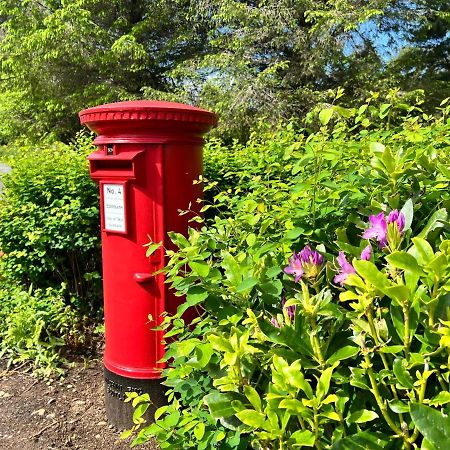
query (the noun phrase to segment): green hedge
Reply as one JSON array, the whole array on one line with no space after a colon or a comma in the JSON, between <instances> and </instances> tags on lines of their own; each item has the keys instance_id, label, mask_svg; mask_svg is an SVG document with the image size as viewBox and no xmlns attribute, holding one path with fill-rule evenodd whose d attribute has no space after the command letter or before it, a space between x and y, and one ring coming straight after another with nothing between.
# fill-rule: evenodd
<instances>
[{"instance_id":1,"label":"green hedge","mask_svg":"<svg viewBox=\"0 0 450 450\"><path fill-rule=\"evenodd\" d=\"M99 296L100 240L98 202L98 188L89 178L86 156L92 150L87 139L80 139L73 145L55 144L49 147L23 147L13 150L13 157L7 158L13 170L2 178L4 186L0 201L0 248L4 254L1 260L1 274L30 287L44 288L64 284L71 294L90 302L96 302Z\"/></svg>"},{"instance_id":2,"label":"green hedge","mask_svg":"<svg viewBox=\"0 0 450 450\"><path fill-rule=\"evenodd\" d=\"M134 444L146 442L150 436L156 436L162 448L287 449L407 448L422 442L422 448L439 449L450 440L447 416L450 404L448 358L450 354L448 304L450 266L448 213L450 208L449 109L445 101L435 117L429 117L413 106L384 104L375 111L368 104L350 111L333 105L310 117L322 124L318 133L292 124L281 125L275 133L260 128L245 147L235 143L228 149L217 140L210 143L206 153L210 157L205 210L208 216L202 229L191 229L188 237L172 233L178 252L169 251L168 280L179 295L187 295L176 316L164 318L163 324L169 344L166 358L170 366L165 373L165 384L169 387L168 404L157 411L154 424L142 427L140 418L152 399L132 394L136 420ZM370 239L361 239L376 215L385 223L385 237L376 234ZM189 307L197 307L202 315L188 328L181 315ZM299 260L298 252L308 244L321 256ZM370 242L372 251L369 260L361 261L361 254ZM393 127L390 117L403 111L404 118ZM296 267L299 279L285 272L287 266Z\"/></svg>"}]
</instances>

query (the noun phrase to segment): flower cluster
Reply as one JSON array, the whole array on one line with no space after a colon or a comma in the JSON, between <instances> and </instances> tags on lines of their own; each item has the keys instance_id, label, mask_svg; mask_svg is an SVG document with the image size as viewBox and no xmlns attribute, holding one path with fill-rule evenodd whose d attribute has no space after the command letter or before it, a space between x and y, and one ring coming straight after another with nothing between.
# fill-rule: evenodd
<instances>
[{"instance_id":1,"label":"flower cluster","mask_svg":"<svg viewBox=\"0 0 450 450\"><path fill-rule=\"evenodd\" d=\"M387 216L382 212L377 215L373 215L369 216L370 227L363 233L362 237L365 239L371 239L375 238L381 250L389 244L397 244L398 239L403 235L405 224L405 217L403 213L397 211L399 210L393 210Z\"/></svg>"},{"instance_id":2,"label":"flower cluster","mask_svg":"<svg viewBox=\"0 0 450 450\"><path fill-rule=\"evenodd\" d=\"M343 285L350 274L356 273L356 271L352 265L347 260L344 252L340 251L337 258L337 262L340 268L339 273L335 276L333 281L338 284ZM361 253L360 258L362 260L370 260L372 253L372 247L369 245L365 247Z\"/></svg>"},{"instance_id":3,"label":"flower cluster","mask_svg":"<svg viewBox=\"0 0 450 450\"><path fill-rule=\"evenodd\" d=\"M298 253L293 252L293 256L289 260L289 265L283 270L287 274L295 276L294 280L297 282L304 276L307 278L315 278L321 271L323 263L323 256L315 250L312 250L308 244Z\"/></svg>"},{"instance_id":4,"label":"flower cluster","mask_svg":"<svg viewBox=\"0 0 450 450\"><path fill-rule=\"evenodd\" d=\"M388 246L392 251L396 249L401 242L405 229L406 220L404 214L396 209L390 212L387 216L382 212L376 215L369 215L369 228L363 232L362 238L370 240L373 239L377 242L379 248L382 249ZM322 255L307 244L299 253L293 252L293 254L289 259L289 265L284 268L284 272L289 275L293 275L296 283L300 282L301 278L316 280L323 267L324 259ZM349 275L356 273L355 269L351 263L347 261L344 251L340 251L337 258L338 270L333 280L337 284L343 286ZM369 261L372 256L372 247L369 243L362 251L359 259ZM281 302L286 311L290 320L293 321L295 314L295 307L284 307L285 301ZM279 328L280 326L277 320L273 317L272 324Z\"/></svg>"}]
</instances>

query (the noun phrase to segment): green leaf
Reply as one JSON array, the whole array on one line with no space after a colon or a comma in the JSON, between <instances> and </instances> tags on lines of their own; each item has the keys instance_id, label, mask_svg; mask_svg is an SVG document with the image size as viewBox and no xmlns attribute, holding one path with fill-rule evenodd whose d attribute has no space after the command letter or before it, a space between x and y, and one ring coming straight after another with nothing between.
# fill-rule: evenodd
<instances>
[{"instance_id":1,"label":"green leaf","mask_svg":"<svg viewBox=\"0 0 450 450\"><path fill-rule=\"evenodd\" d=\"M414 389L414 380L406 369L404 365L407 362L402 358L396 358L394 361L393 370L398 382L402 387L410 389Z\"/></svg>"},{"instance_id":2,"label":"green leaf","mask_svg":"<svg viewBox=\"0 0 450 450\"><path fill-rule=\"evenodd\" d=\"M394 354L399 353L404 350L404 346L400 345L395 345L391 346L383 346L378 350L382 353L389 354Z\"/></svg>"},{"instance_id":3,"label":"green leaf","mask_svg":"<svg viewBox=\"0 0 450 450\"><path fill-rule=\"evenodd\" d=\"M424 239L417 237L413 238L412 239L412 240L419 256L423 263L427 264L428 263L434 258L434 253L433 249L429 243Z\"/></svg>"},{"instance_id":4,"label":"green leaf","mask_svg":"<svg viewBox=\"0 0 450 450\"><path fill-rule=\"evenodd\" d=\"M246 409L235 413L235 416L244 424L256 429L263 428L266 418L265 414L256 411L251 409Z\"/></svg>"},{"instance_id":5,"label":"green leaf","mask_svg":"<svg viewBox=\"0 0 450 450\"><path fill-rule=\"evenodd\" d=\"M162 242L158 242L160 243L149 243L145 245L147 248L146 253L146 257L149 257L161 246Z\"/></svg>"},{"instance_id":6,"label":"green leaf","mask_svg":"<svg viewBox=\"0 0 450 450\"><path fill-rule=\"evenodd\" d=\"M446 272L447 266L447 257L444 253L439 253L432 261L431 260L427 266L427 268L432 270L434 275L435 276L440 280L444 277Z\"/></svg>"},{"instance_id":7,"label":"green leaf","mask_svg":"<svg viewBox=\"0 0 450 450\"><path fill-rule=\"evenodd\" d=\"M131 436L133 434L134 430L135 429L131 429L123 431L120 435L120 439L124 439L124 440Z\"/></svg>"},{"instance_id":8,"label":"green leaf","mask_svg":"<svg viewBox=\"0 0 450 450\"><path fill-rule=\"evenodd\" d=\"M294 240L304 233L304 228L298 227L297 227L286 232L285 237L289 240Z\"/></svg>"},{"instance_id":9,"label":"green leaf","mask_svg":"<svg viewBox=\"0 0 450 450\"><path fill-rule=\"evenodd\" d=\"M411 254L401 251L397 251L399 252L394 252L386 256L386 260L394 267L409 271L417 275L423 275L423 272L416 259Z\"/></svg>"},{"instance_id":10,"label":"green leaf","mask_svg":"<svg viewBox=\"0 0 450 450\"><path fill-rule=\"evenodd\" d=\"M411 403L410 408L410 412L413 422L420 432L431 444L435 446L437 450L447 450L450 440L450 417L444 415L435 409L418 403Z\"/></svg>"},{"instance_id":11,"label":"green leaf","mask_svg":"<svg viewBox=\"0 0 450 450\"><path fill-rule=\"evenodd\" d=\"M245 387L244 385L244 393L247 398L250 402L251 404L257 411L262 412L261 398L260 397L256 390L251 386L250 385L246 385Z\"/></svg>"},{"instance_id":12,"label":"green leaf","mask_svg":"<svg viewBox=\"0 0 450 450\"><path fill-rule=\"evenodd\" d=\"M359 260L353 259L353 265L359 275L372 285L383 293L387 294L387 288L391 286L391 285L386 275L380 272L377 267L373 263L369 261Z\"/></svg>"},{"instance_id":13,"label":"green leaf","mask_svg":"<svg viewBox=\"0 0 450 450\"><path fill-rule=\"evenodd\" d=\"M319 119L322 125L327 125L329 122L333 114L333 108L328 108L320 111L319 115Z\"/></svg>"},{"instance_id":14,"label":"green leaf","mask_svg":"<svg viewBox=\"0 0 450 450\"><path fill-rule=\"evenodd\" d=\"M382 143L376 142L370 142L369 147L370 151L374 153L383 153L385 149L385 147Z\"/></svg>"},{"instance_id":15,"label":"green leaf","mask_svg":"<svg viewBox=\"0 0 450 450\"><path fill-rule=\"evenodd\" d=\"M251 290L253 287L259 283L259 280L255 278L250 277L243 280L236 289L236 292L240 293L243 292Z\"/></svg>"},{"instance_id":16,"label":"green leaf","mask_svg":"<svg viewBox=\"0 0 450 450\"><path fill-rule=\"evenodd\" d=\"M298 430L291 435L289 439L294 441L293 447L300 447L304 446L313 447L315 442L315 436L311 431L307 430Z\"/></svg>"},{"instance_id":17,"label":"green leaf","mask_svg":"<svg viewBox=\"0 0 450 450\"><path fill-rule=\"evenodd\" d=\"M279 404L279 408L281 409L285 409L292 414L298 415L303 417L308 416L312 414L310 410L305 406L304 406L302 402L297 399L293 399L287 398L289 399L283 399Z\"/></svg>"},{"instance_id":18,"label":"green leaf","mask_svg":"<svg viewBox=\"0 0 450 450\"><path fill-rule=\"evenodd\" d=\"M203 398L203 402L209 409L210 413L214 419L228 418L234 415L235 411L231 404L233 400L236 400L237 396L232 393L223 393L215 391L207 395Z\"/></svg>"},{"instance_id":19,"label":"green leaf","mask_svg":"<svg viewBox=\"0 0 450 450\"><path fill-rule=\"evenodd\" d=\"M334 353L327 361L327 363L332 365L333 364L338 361L344 360L352 357L356 355L359 351L359 347L349 345L341 348Z\"/></svg>"},{"instance_id":20,"label":"green leaf","mask_svg":"<svg viewBox=\"0 0 450 450\"><path fill-rule=\"evenodd\" d=\"M381 435L380 433L360 432L356 434L342 439L341 439L333 444L330 450L384 450L390 440L387 436Z\"/></svg>"},{"instance_id":21,"label":"green leaf","mask_svg":"<svg viewBox=\"0 0 450 450\"><path fill-rule=\"evenodd\" d=\"M401 400L397 400L393 399L394 400L388 401L388 404L391 410L396 413L404 413L409 412L409 405Z\"/></svg>"},{"instance_id":22,"label":"green leaf","mask_svg":"<svg viewBox=\"0 0 450 450\"><path fill-rule=\"evenodd\" d=\"M217 350L224 352L230 352L230 353L234 352L234 350L229 341L223 337L218 335L212 334L211 334L207 336L207 338L211 343L212 344L214 349Z\"/></svg>"},{"instance_id":23,"label":"green leaf","mask_svg":"<svg viewBox=\"0 0 450 450\"><path fill-rule=\"evenodd\" d=\"M203 422L199 422L195 427L193 433L194 431L194 435L197 439L198 440L202 440L203 437L205 433L205 425Z\"/></svg>"},{"instance_id":24,"label":"green leaf","mask_svg":"<svg viewBox=\"0 0 450 450\"><path fill-rule=\"evenodd\" d=\"M316 396L319 402L321 402L328 393L329 388L333 371L337 364L336 362L333 366L328 368L323 371L319 379L316 392Z\"/></svg>"},{"instance_id":25,"label":"green leaf","mask_svg":"<svg viewBox=\"0 0 450 450\"><path fill-rule=\"evenodd\" d=\"M188 263L188 264L193 271L201 277L207 277L210 271L210 266L205 262L196 262L192 261Z\"/></svg>"},{"instance_id":26,"label":"green leaf","mask_svg":"<svg viewBox=\"0 0 450 450\"><path fill-rule=\"evenodd\" d=\"M403 214L405 218L405 225L403 231L404 232L410 229L413 219L414 211L413 207L413 203L411 199L408 199L401 210L400 213L404 213Z\"/></svg>"},{"instance_id":27,"label":"green leaf","mask_svg":"<svg viewBox=\"0 0 450 450\"><path fill-rule=\"evenodd\" d=\"M436 229L444 227L444 223L448 218L448 214L446 209L442 208L437 211L432 215L427 224L417 237L426 239L429 233L430 233Z\"/></svg>"},{"instance_id":28,"label":"green leaf","mask_svg":"<svg viewBox=\"0 0 450 450\"><path fill-rule=\"evenodd\" d=\"M365 423L376 419L380 416L374 411L366 410L367 409L363 409L352 413L346 420L348 424L355 423Z\"/></svg>"},{"instance_id":29,"label":"green leaf","mask_svg":"<svg viewBox=\"0 0 450 450\"><path fill-rule=\"evenodd\" d=\"M247 237L246 239L246 243L247 243L249 247L252 247L256 242L257 237L256 236L254 233L250 233Z\"/></svg>"},{"instance_id":30,"label":"green leaf","mask_svg":"<svg viewBox=\"0 0 450 450\"><path fill-rule=\"evenodd\" d=\"M203 301L208 297L208 293L206 290L199 286L193 286L188 289L187 294L187 299L189 303L189 307L199 303Z\"/></svg>"},{"instance_id":31,"label":"green leaf","mask_svg":"<svg viewBox=\"0 0 450 450\"><path fill-rule=\"evenodd\" d=\"M410 291L408 287L404 285L396 285L388 288L385 290L387 296L395 301L398 305L402 305L404 302L410 298Z\"/></svg>"},{"instance_id":32,"label":"green leaf","mask_svg":"<svg viewBox=\"0 0 450 450\"><path fill-rule=\"evenodd\" d=\"M432 406L440 406L445 404L450 403L450 393L446 391L442 391L437 395L430 400L429 405Z\"/></svg>"}]
</instances>

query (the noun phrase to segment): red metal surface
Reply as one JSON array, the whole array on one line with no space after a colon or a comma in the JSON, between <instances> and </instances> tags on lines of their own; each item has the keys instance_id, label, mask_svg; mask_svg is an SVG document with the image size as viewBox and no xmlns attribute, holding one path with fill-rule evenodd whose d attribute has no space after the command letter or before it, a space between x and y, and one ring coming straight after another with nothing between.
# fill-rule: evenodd
<instances>
[{"instance_id":1,"label":"red metal surface","mask_svg":"<svg viewBox=\"0 0 450 450\"><path fill-rule=\"evenodd\" d=\"M192 182L202 173L202 135L217 123L215 115L207 111L176 103L151 101L135 101L108 104L80 111L80 120L98 135L95 141L99 149L89 156L91 177L100 183L101 205L103 276L105 312L105 345L104 363L107 370L126 377L147 379L159 377L163 366L159 361L163 356L162 332L151 330L158 324L163 311L173 313L182 299L175 297L164 282L164 275L151 275L164 266L164 252L162 248L154 253L149 260L145 255L144 244L148 243L150 238L154 242L162 242L166 248L171 246L166 232L171 231L187 233L189 215L179 216L178 210L199 208L196 198L202 197L201 186ZM123 199L105 201L105 188L115 189L123 185ZM117 230L111 230L115 225L113 220L117 220ZM108 208L117 208L112 214Z\"/></svg>"}]
</instances>

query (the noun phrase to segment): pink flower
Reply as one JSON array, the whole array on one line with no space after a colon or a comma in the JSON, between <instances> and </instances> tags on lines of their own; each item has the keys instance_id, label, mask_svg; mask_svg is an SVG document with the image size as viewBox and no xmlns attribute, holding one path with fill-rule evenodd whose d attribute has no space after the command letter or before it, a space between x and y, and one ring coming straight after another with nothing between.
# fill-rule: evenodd
<instances>
[{"instance_id":1,"label":"pink flower","mask_svg":"<svg viewBox=\"0 0 450 450\"><path fill-rule=\"evenodd\" d=\"M339 284L342 286L347 278L350 274L356 273L356 271L352 265L347 260L345 256L344 252L340 251L338 258L337 256L337 261L340 267L340 270L338 274L334 277L334 282Z\"/></svg>"},{"instance_id":2,"label":"pink flower","mask_svg":"<svg viewBox=\"0 0 450 450\"><path fill-rule=\"evenodd\" d=\"M387 219L387 224L394 223L398 224L397 225L397 229L401 234L403 230L405 225L405 217L403 213L399 213L397 209L391 211L388 216Z\"/></svg>"},{"instance_id":3,"label":"pink flower","mask_svg":"<svg viewBox=\"0 0 450 450\"><path fill-rule=\"evenodd\" d=\"M405 218L404 214L395 209L388 214L387 219L383 212L382 212L377 215L369 215L370 227L363 233L362 237L365 239L369 239L376 238L380 248L384 248L388 243L388 234L393 241L391 232L388 233L388 229L397 228L397 237L394 241L400 240L405 226Z\"/></svg>"},{"instance_id":4,"label":"pink flower","mask_svg":"<svg viewBox=\"0 0 450 450\"><path fill-rule=\"evenodd\" d=\"M289 266L287 266L284 270L285 273L291 275L295 275L295 282L299 281L303 274L302 260L301 260L299 255L294 252L293 251L293 255L289 260Z\"/></svg>"},{"instance_id":5,"label":"pink flower","mask_svg":"<svg viewBox=\"0 0 450 450\"><path fill-rule=\"evenodd\" d=\"M379 244L380 248L384 248L387 244L387 225L384 213L382 211L377 215L369 215L370 227L363 233L362 238L367 239L375 238Z\"/></svg>"},{"instance_id":6,"label":"pink flower","mask_svg":"<svg viewBox=\"0 0 450 450\"><path fill-rule=\"evenodd\" d=\"M286 301L283 297L282 302L283 308L285 309L291 322L294 320L295 316L296 309L296 305L292 305L287 307L285 305Z\"/></svg>"},{"instance_id":7,"label":"pink flower","mask_svg":"<svg viewBox=\"0 0 450 450\"><path fill-rule=\"evenodd\" d=\"M282 328L281 327L276 318L274 317L271 318L271 323L274 327L278 328Z\"/></svg>"},{"instance_id":8,"label":"pink flower","mask_svg":"<svg viewBox=\"0 0 450 450\"><path fill-rule=\"evenodd\" d=\"M301 261L305 264L313 264L319 266L323 265L323 256L319 253L316 251L311 249L309 245L306 245L303 250L301 250L299 254Z\"/></svg>"},{"instance_id":9,"label":"pink flower","mask_svg":"<svg viewBox=\"0 0 450 450\"><path fill-rule=\"evenodd\" d=\"M371 259L372 252L372 248L370 244L369 243L362 251L360 257L361 260L367 260L367 261Z\"/></svg>"},{"instance_id":10,"label":"pink flower","mask_svg":"<svg viewBox=\"0 0 450 450\"><path fill-rule=\"evenodd\" d=\"M284 270L285 273L291 275L295 275L295 282L298 282L303 275L307 278L313 278L317 276L322 268L323 262L323 256L315 250L311 250L311 246L307 245L297 254L294 252L292 257L289 260L289 265Z\"/></svg>"}]
</instances>

